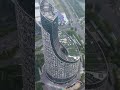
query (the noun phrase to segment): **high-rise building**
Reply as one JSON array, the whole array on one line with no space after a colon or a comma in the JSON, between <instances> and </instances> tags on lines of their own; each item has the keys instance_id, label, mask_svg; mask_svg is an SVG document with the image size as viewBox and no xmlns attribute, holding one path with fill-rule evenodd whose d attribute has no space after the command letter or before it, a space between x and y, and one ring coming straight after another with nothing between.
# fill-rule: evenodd
<instances>
[{"instance_id":1,"label":"high-rise building","mask_svg":"<svg viewBox=\"0 0 120 90\"><path fill-rule=\"evenodd\" d=\"M67 49L66 48L61 42L60 44L58 33L59 30L58 25L58 17L54 12L54 7L46 0L42 0L40 3L40 10L41 18L42 30L42 34L43 46L44 56L45 62L43 68L43 72L46 74L42 76L44 77L48 77L46 78L50 80L50 81L56 83L56 84L60 84L65 85L65 84L69 85L74 83L77 82L78 78L78 74L80 69L80 58L76 59L72 57L69 57L69 53ZM45 82L45 80L42 81Z\"/></svg>"}]
</instances>

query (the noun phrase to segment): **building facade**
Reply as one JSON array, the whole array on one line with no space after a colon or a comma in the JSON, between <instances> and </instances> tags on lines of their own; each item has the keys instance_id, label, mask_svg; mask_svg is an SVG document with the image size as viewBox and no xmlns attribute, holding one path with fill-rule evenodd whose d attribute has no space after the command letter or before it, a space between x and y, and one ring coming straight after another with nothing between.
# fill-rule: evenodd
<instances>
[{"instance_id":1,"label":"building facade","mask_svg":"<svg viewBox=\"0 0 120 90\"><path fill-rule=\"evenodd\" d=\"M80 66L79 68L80 62L80 58L79 60L73 59L75 58L68 57L67 52L68 52L64 46L59 42L58 31L59 30L58 27L58 17L55 13L54 15L54 8L50 3L49 4L47 0L42 0L42 2L40 2L41 21L42 27L42 36L44 52L44 57L45 61L43 69L45 73L47 78L51 81L58 84L63 84L68 83L76 78L77 78L77 76L79 72Z\"/></svg>"}]
</instances>

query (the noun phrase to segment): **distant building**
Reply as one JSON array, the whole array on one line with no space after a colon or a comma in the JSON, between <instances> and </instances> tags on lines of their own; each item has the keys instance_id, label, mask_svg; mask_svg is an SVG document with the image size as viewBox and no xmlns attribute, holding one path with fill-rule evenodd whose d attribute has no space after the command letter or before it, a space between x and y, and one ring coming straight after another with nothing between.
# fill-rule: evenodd
<instances>
[{"instance_id":1,"label":"distant building","mask_svg":"<svg viewBox=\"0 0 120 90\"><path fill-rule=\"evenodd\" d=\"M40 2L41 21L42 27L42 36L43 42L44 54L45 62L43 68L43 72L46 74L42 76L44 77L48 77L46 78L48 79L52 82L56 84L65 85L65 84L70 85L76 82L77 82L77 76L79 72L80 66L80 60L81 59L77 60L73 58L68 57L68 55L64 52L67 52L66 48L59 42L58 31L59 30L58 27L58 14L57 16L54 12L54 9L52 5L51 4L46 1L48 0L42 0L42 2ZM47 83L46 80L43 80L44 83Z\"/></svg>"}]
</instances>

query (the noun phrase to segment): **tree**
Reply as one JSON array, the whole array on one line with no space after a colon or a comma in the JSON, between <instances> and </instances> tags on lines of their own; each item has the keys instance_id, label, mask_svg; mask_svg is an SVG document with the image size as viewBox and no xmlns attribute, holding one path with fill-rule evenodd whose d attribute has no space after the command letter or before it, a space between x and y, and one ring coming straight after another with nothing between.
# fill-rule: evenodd
<instances>
[{"instance_id":1,"label":"tree","mask_svg":"<svg viewBox=\"0 0 120 90\"><path fill-rule=\"evenodd\" d=\"M36 89L34 90L43 90L43 88L42 85L43 87L42 83L36 83Z\"/></svg>"}]
</instances>

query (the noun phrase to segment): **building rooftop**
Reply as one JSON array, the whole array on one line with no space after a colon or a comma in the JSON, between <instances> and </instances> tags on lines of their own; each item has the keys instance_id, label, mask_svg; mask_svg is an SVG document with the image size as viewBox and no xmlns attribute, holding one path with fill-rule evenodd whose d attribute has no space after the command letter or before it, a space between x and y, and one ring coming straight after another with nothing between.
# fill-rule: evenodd
<instances>
[{"instance_id":1,"label":"building rooftop","mask_svg":"<svg viewBox=\"0 0 120 90\"><path fill-rule=\"evenodd\" d=\"M41 15L42 14L47 18L51 20L54 20L55 18L54 10L52 5L46 1L43 0L41 3L40 7L41 11Z\"/></svg>"}]
</instances>

